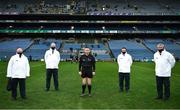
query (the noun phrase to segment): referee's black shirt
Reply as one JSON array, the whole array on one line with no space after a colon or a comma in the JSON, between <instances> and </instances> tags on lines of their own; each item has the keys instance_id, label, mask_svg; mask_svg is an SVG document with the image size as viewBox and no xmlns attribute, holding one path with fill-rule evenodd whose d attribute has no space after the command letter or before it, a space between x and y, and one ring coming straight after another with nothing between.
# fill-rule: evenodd
<instances>
[{"instance_id":1,"label":"referee's black shirt","mask_svg":"<svg viewBox=\"0 0 180 110\"><path fill-rule=\"evenodd\" d=\"M91 71L95 72L95 59L93 55L89 54L87 57L87 55L83 55L80 57L79 64L79 71Z\"/></svg>"}]
</instances>

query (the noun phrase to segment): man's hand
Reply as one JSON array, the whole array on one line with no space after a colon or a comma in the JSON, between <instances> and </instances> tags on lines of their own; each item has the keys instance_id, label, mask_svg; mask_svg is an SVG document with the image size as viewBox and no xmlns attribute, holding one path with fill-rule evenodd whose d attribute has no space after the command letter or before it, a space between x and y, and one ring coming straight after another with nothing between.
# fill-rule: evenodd
<instances>
[{"instance_id":1,"label":"man's hand","mask_svg":"<svg viewBox=\"0 0 180 110\"><path fill-rule=\"evenodd\" d=\"M95 72L91 73L94 75L95 75Z\"/></svg>"},{"instance_id":2,"label":"man's hand","mask_svg":"<svg viewBox=\"0 0 180 110\"><path fill-rule=\"evenodd\" d=\"M83 72L79 71L79 75L82 75L82 73Z\"/></svg>"}]
</instances>

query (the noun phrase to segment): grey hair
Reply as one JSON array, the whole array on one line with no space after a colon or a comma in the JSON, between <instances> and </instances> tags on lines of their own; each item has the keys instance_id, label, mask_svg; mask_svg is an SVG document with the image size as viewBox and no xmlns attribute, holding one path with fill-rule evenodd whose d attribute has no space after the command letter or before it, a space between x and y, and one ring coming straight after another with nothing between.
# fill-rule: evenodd
<instances>
[{"instance_id":1,"label":"grey hair","mask_svg":"<svg viewBox=\"0 0 180 110\"><path fill-rule=\"evenodd\" d=\"M50 47L55 46L56 48L56 46L55 42L52 42L50 46Z\"/></svg>"},{"instance_id":2,"label":"grey hair","mask_svg":"<svg viewBox=\"0 0 180 110\"><path fill-rule=\"evenodd\" d=\"M164 47L166 46L162 43L158 43L157 46L157 47L162 46L160 47Z\"/></svg>"}]
</instances>

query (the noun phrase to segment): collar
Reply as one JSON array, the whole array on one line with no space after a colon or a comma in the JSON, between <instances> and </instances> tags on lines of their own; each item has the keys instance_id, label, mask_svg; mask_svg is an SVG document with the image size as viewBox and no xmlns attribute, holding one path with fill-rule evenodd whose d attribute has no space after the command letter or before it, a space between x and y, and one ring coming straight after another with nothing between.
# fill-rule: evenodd
<instances>
[{"instance_id":1,"label":"collar","mask_svg":"<svg viewBox=\"0 0 180 110\"><path fill-rule=\"evenodd\" d=\"M20 58L19 57L19 54L16 53L16 57ZM22 52L21 59L24 55Z\"/></svg>"},{"instance_id":2,"label":"collar","mask_svg":"<svg viewBox=\"0 0 180 110\"><path fill-rule=\"evenodd\" d=\"M162 54L161 55L165 53L166 52L165 48L161 53ZM160 55L160 52L158 51L157 51L159 55Z\"/></svg>"},{"instance_id":3,"label":"collar","mask_svg":"<svg viewBox=\"0 0 180 110\"><path fill-rule=\"evenodd\" d=\"M53 49L50 48L51 52ZM54 52L56 49L55 47Z\"/></svg>"}]
</instances>

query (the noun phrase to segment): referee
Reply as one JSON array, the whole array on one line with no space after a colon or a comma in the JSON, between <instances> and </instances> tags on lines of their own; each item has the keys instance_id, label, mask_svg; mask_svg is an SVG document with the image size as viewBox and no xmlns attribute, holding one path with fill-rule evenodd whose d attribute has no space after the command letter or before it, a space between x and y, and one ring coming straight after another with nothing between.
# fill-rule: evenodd
<instances>
[{"instance_id":1,"label":"referee","mask_svg":"<svg viewBox=\"0 0 180 110\"><path fill-rule=\"evenodd\" d=\"M94 59L93 55L90 54L91 50L90 49L86 47L85 49L84 47L84 54L80 57L79 64L79 74L81 75L82 79L82 92L81 97L85 96L85 92L86 86L87 84L88 88L89 96L91 96L91 81L93 77L94 74L95 76L95 57Z\"/></svg>"}]
</instances>

